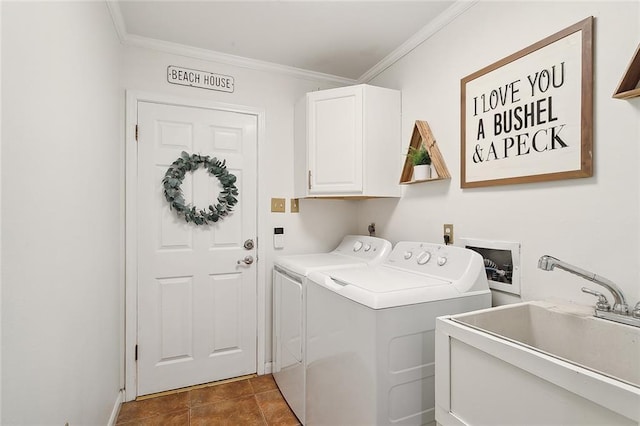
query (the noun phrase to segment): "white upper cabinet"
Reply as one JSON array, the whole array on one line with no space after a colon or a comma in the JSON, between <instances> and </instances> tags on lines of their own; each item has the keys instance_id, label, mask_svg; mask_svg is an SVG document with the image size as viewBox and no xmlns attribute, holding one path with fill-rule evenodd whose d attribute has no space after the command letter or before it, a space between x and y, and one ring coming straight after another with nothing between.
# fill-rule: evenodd
<instances>
[{"instance_id":1,"label":"white upper cabinet","mask_svg":"<svg viewBox=\"0 0 640 426\"><path fill-rule=\"evenodd\" d=\"M295 197L400 197L398 179L403 158L401 150L401 96L399 91L366 85L352 86L308 93L296 106L295 153Z\"/></svg>"}]
</instances>

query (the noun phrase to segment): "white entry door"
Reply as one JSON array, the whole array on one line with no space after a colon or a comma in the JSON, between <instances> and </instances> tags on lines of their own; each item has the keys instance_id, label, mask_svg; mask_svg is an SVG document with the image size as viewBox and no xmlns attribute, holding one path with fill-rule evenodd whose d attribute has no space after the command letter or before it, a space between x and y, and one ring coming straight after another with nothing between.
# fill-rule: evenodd
<instances>
[{"instance_id":1,"label":"white entry door","mask_svg":"<svg viewBox=\"0 0 640 426\"><path fill-rule=\"evenodd\" d=\"M224 110L138 102L138 163L137 190L138 258L137 395L143 395L248 374L256 372L256 264L242 262L247 256L256 259L256 247L245 248L246 240L256 240L257 166L257 116ZM162 180L169 166L180 156L182 151L215 157L226 162L227 170L237 177L238 202L230 215L215 223L197 226L176 215L164 198ZM187 172L181 187L186 202L205 210L216 201L222 185L202 167L194 172Z\"/></svg>"}]
</instances>

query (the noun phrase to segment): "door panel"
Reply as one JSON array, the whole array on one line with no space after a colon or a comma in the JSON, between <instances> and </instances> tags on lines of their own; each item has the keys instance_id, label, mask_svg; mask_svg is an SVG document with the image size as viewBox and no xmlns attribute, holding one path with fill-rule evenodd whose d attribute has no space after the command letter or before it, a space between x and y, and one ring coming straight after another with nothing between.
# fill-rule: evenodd
<instances>
[{"instance_id":1,"label":"door panel","mask_svg":"<svg viewBox=\"0 0 640 426\"><path fill-rule=\"evenodd\" d=\"M213 317L213 322L216 326L212 337L211 354L219 355L226 352L239 350L242 346L241 337L241 319L234 315L243 302L241 292L237 290L241 289L241 277L237 274L230 275L220 275L211 277L211 281L212 297L211 302Z\"/></svg>"},{"instance_id":2,"label":"door panel","mask_svg":"<svg viewBox=\"0 0 640 426\"><path fill-rule=\"evenodd\" d=\"M138 108L138 309L138 396L256 372L256 264L248 265L236 263L247 255L256 256L256 249L247 250L243 246L244 240L256 238L257 162L257 118L253 115L220 110L140 102ZM162 189L162 179L170 164L177 159L182 151L215 157L226 162L227 170L237 177L238 202L230 215L215 223L198 226L186 222L168 207ZM187 173L181 187L186 201L203 210L214 203L222 187L217 179L202 169Z\"/></svg>"},{"instance_id":3,"label":"door panel","mask_svg":"<svg viewBox=\"0 0 640 426\"><path fill-rule=\"evenodd\" d=\"M160 356L158 360L159 364L184 360L191 360L193 356L192 324L193 308L192 300L193 284L193 277L179 277L177 278L158 279L155 288L158 294L156 294L161 321L157 324L158 328L156 331L160 337Z\"/></svg>"}]
</instances>

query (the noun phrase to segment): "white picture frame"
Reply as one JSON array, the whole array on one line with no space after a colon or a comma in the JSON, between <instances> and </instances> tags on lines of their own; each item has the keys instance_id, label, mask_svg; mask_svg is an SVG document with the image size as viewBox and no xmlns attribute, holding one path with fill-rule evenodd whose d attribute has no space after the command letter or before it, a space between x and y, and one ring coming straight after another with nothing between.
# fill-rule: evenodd
<instances>
[{"instance_id":1,"label":"white picture frame","mask_svg":"<svg viewBox=\"0 0 640 426\"><path fill-rule=\"evenodd\" d=\"M589 177L593 175L593 16L586 19L461 79L461 188L469 188Z\"/></svg>"}]
</instances>

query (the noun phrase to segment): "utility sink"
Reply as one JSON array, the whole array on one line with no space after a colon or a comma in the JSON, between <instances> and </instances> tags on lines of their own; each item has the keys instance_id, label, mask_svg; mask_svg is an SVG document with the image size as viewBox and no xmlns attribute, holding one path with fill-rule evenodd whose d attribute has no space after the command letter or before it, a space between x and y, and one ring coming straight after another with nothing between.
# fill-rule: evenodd
<instances>
[{"instance_id":1,"label":"utility sink","mask_svg":"<svg viewBox=\"0 0 640 426\"><path fill-rule=\"evenodd\" d=\"M640 422L640 328L594 317L594 308L563 301L535 301L503 306L469 313L438 317L436 328L436 420L444 426L486 424L534 425L564 425L568 424L638 426Z\"/></svg>"},{"instance_id":2,"label":"utility sink","mask_svg":"<svg viewBox=\"0 0 640 426\"><path fill-rule=\"evenodd\" d=\"M456 315L453 320L529 347L628 383L640 388L640 328L623 325L593 317L593 309L581 305L557 304L550 302L533 302L525 304L510 305L469 314Z\"/></svg>"}]
</instances>

